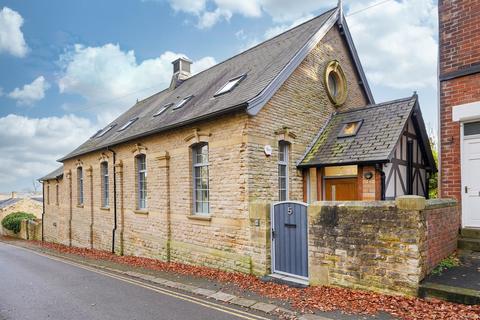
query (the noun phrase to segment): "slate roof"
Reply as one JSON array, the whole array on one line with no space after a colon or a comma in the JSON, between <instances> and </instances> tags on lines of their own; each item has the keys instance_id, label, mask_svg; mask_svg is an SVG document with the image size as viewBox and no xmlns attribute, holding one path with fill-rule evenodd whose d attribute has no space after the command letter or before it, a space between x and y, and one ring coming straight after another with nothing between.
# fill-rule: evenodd
<instances>
[{"instance_id":1,"label":"slate roof","mask_svg":"<svg viewBox=\"0 0 480 320\"><path fill-rule=\"evenodd\" d=\"M45 181L59 178L63 177L64 169L63 165L48 174L45 176L39 179L39 181Z\"/></svg>"},{"instance_id":2,"label":"slate roof","mask_svg":"<svg viewBox=\"0 0 480 320\"><path fill-rule=\"evenodd\" d=\"M10 199L1 200L0 203L0 209L2 209L6 208L15 204L21 200L23 200L20 198L8 198Z\"/></svg>"},{"instance_id":3,"label":"slate roof","mask_svg":"<svg viewBox=\"0 0 480 320\"><path fill-rule=\"evenodd\" d=\"M63 161L79 155L111 146L137 138L163 131L236 110L246 110L252 115L253 104L257 105L266 103L265 99L277 89L271 84L286 80L282 76L293 71L294 65L299 59L303 60L305 52L313 42L318 43L320 34L327 31L335 24L340 14L338 8L334 8L302 24L189 78L176 88L172 90L166 89L138 103L111 123L116 126L101 137L93 137L58 161ZM230 80L245 74L245 79L231 92L215 97L215 93ZM175 110L171 107L157 117L152 117L161 108L171 103L175 104L190 95L194 95L193 99L179 109ZM373 98L361 66L357 63L357 69L367 96L373 103ZM139 118L126 130L118 132L123 125L133 118ZM354 57L358 58L350 38L348 44ZM345 37L349 37L349 33L345 33Z\"/></svg>"},{"instance_id":4,"label":"slate roof","mask_svg":"<svg viewBox=\"0 0 480 320\"><path fill-rule=\"evenodd\" d=\"M355 164L360 163L375 163L386 162L390 160L408 119L412 114L415 108L420 113L417 101L417 94L410 97L368 106L364 108L334 114L324 128L323 128L299 165L299 167ZM338 136L344 124L356 121L364 121L354 137L339 138ZM424 124L419 113L420 119L421 123L420 128ZM427 156L431 151L428 145Z\"/></svg>"}]
</instances>

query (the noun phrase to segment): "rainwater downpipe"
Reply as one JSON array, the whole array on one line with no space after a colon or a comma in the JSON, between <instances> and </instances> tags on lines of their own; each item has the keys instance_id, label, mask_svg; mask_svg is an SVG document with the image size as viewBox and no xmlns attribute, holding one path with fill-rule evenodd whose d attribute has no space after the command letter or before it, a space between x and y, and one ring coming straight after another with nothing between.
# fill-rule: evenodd
<instances>
[{"instance_id":1,"label":"rainwater downpipe","mask_svg":"<svg viewBox=\"0 0 480 320\"><path fill-rule=\"evenodd\" d=\"M115 236L117 228L117 196L116 175L116 152L109 147L107 147L107 151L111 151L113 158L113 189L114 203L113 201L114 225L112 231L112 253L115 253Z\"/></svg>"},{"instance_id":2,"label":"rainwater downpipe","mask_svg":"<svg viewBox=\"0 0 480 320\"><path fill-rule=\"evenodd\" d=\"M42 236L41 241L44 242L44 224L45 206L45 198L44 181L42 181L42 201L43 208L42 215Z\"/></svg>"}]
</instances>

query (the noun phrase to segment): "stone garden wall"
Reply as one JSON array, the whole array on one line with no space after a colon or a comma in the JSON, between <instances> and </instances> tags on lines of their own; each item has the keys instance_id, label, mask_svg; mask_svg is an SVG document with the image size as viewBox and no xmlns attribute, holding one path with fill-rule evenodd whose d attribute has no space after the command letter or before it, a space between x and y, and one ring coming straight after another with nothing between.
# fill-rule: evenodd
<instances>
[{"instance_id":1,"label":"stone garden wall","mask_svg":"<svg viewBox=\"0 0 480 320\"><path fill-rule=\"evenodd\" d=\"M458 214L455 201L425 201L423 197L405 196L393 201L351 202L317 202L309 205L309 266L310 284L315 285L337 285L346 287L371 290L386 293L416 295L419 283L427 273L442 259L455 249L455 242L458 225L456 221ZM451 224L451 226L438 226L438 224Z\"/></svg>"}]
</instances>

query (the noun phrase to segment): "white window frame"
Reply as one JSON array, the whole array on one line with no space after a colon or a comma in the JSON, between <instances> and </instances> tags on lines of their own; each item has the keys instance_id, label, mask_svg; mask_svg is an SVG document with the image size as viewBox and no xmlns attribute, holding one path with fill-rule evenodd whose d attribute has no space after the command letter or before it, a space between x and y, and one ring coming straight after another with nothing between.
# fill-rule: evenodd
<instances>
[{"instance_id":1,"label":"white window frame","mask_svg":"<svg viewBox=\"0 0 480 320\"><path fill-rule=\"evenodd\" d=\"M121 127L118 129L118 133L119 132L126 130L129 127L135 122L138 120L138 117L131 119Z\"/></svg>"},{"instance_id":2,"label":"white window frame","mask_svg":"<svg viewBox=\"0 0 480 320\"><path fill-rule=\"evenodd\" d=\"M103 161L100 166L101 168L101 198L101 204L103 208L109 208L109 178L109 172L108 163L107 161Z\"/></svg>"},{"instance_id":3,"label":"white window frame","mask_svg":"<svg viewBox=\"0 0 480 320\"><path fill-rule=\"evenodd\" d=\"M84 182L83 168L81 167L77 167L77 204L79 205L83 205L84 203Z\"/></svg>"},{"instance_id":4,"label":"white window frame","mask_svg":"<svg viewBox=\"0 0 480 320\"><path fill-rule=\"evenodd\" d=\"M210 215L210 199L209 176L209 147L208 143L198 143L192 147L192 163L193 169L192 167L193 185L193 212L197 215ZM196 172L196 168L206 168L206 189L197 189L197 179L201 179L201 176L197 176ZM207 162L197 162L198 151L205 146L207 147ZM207 193L206 200L202 198L202 202L197 200L197 191L206 191ZM201 202L203 207L206 202L206 211L199 211L197 207L197 202Z\"/></svg>"},{"instance_id":5,"label":"white window frame","mask_svg":"<svg viewBox=\"0 0 480 320\"><path fill-rule=\"evenodd\" d=\"M214 97L216 97L230 92L233 91L246 76L246 74L241 75L232 79L231 79L218 90L214 95Z\"/></svg>"},{"instance_id":6,"label":"white window frame","mask_svg":"<svg viewBox=\"0 0 480 320\"><path fill-rule=\"evenodd\" d=\"M283 140L278 142L278 197L279 201L289 201L289 148L290 144L286 141ZM280 171L280 166L285 167L285 176L280 175L281 169ZM285 179L285 189L281 189L281 179ZM285 154L284 155L283 159L279 158L281 153ZM285 192L285 197L282 197L282 192Z\"/></svg>"},{"instance_id":7,"label":"white window frame","mask_svg":"<svg viewBox=\"0 0 480 320\"><path fill-rule=\"evenodd\" d=\"M97 133L97 134L93 137L98 138L103 136L116 126L116 124L111 124L113 125L110 125L105 128Z\"/></svg>"},{"instance_id":8,"label":"white window frame","mask_svg":"<svg viewBox=\"0 0 480 320\"><path fill-rule=\"evenodd\" d=\"M168 103L170 104L165 105L158 110L153 116L154 117L160 116L162 114L170 107L174 104L172 103Z\"/></svg>"},{"instance_id":9,"label":"white window frame","mask_svg":"<svg viewBox=\"0 0 480 320\"><path fill-rule=\"evenodd\" d=\"M184 98L176 104L173 108L173 110L179 109L181 108L195 96L191 95L189 96Z\"/></svg>"},{"instance_id":10,"label":"white window frame","mask_svg":"<svg viewBox=\"0 0 480 320\"><path fill-rule=\"evenodd\" d=\"M135 157L137 181L136 185L137 201L137 210L145 210L147 207L147 159L145 154L140 154ZM140 166L140 162L142 158L144 161L144 166L143 170ZM142 177L143 179L143 185L142 182Z\"/></svg>"}]
</instances>

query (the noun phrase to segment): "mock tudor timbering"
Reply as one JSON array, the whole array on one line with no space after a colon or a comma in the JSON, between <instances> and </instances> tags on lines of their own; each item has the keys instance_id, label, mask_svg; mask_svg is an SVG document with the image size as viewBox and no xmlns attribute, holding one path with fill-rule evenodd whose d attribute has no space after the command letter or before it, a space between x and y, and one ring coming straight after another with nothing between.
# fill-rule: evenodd
<instances>
[{"instance_id":1,"label":"mock tudor timbering","mask_svg":"<svg viewBox=\"0 0 480 320\"><path fill-rule=\"evenodd\" d=\"M59 203L46 204L44 218L45 240L69 245L114 251L119 254L151 257L167 261L181 262L263 275L270 272L270 203L279 199L279 166L284 167L285 199L302 201L307 193L312 201L320 199L324 188L321 178L325 170L323 166L304 167L299 166L306 153L334 114L363 108L374 103L345 22L339 15L340 10L333 9L299 26L198 74L185 79L177 85L141 101L78 148L62 159L63 167L45 177L43 181L57 180L61 194ZM355 185L364 199L378 199L381 182L373 163L355 167ZM342 105L332 103L324 84L325 68L333 59L342 67L347 94ZM102 185L101 164L106 161L108 165L109 207L102 207L101 196ZM83 179L84 206L77 206L79 182L77 167L91 168L91 174ZM227 93L214 97L216 92L230 80L241 76L242 80ZM146 207L138 207L139 192L144 186ZM136 159L141 154L145 156L145 166L139 169ZM279 155L279 144L282 140L288 143L284 153ZM304 186L310 181L308 192ZM180 102L191 96L186 103Z\"/></svg>"}]
</instances>

